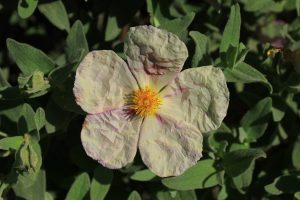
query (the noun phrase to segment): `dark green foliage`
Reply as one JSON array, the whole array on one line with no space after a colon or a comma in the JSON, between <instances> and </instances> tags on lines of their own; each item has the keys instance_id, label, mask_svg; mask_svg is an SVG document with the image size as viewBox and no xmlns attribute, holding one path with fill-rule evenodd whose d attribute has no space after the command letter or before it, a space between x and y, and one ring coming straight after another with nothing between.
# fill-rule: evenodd
<instances>
[{"instance_id":1,"label":"dark green foliage","mask_svg":"<svg viewBox=\"0 0 300 200\"><path fill-rule=\"evenodd\" d=\"M289 53L300 48L300 0L210 0L206 1L186 0L166 0L162 1L150 0L80 0L76 1L56 0L7 0L0 2L0 158L0 199L26 199L31 200L72 199L127 199L131 200L150 199L166 200L225 199L300 199L300 76L289 61ZM159 178L143 165L138 153L133 163L119 170L111 170L101 166L87 156L81 144L80 133L85 114L76 103L72 91L76 69L83 58L90 50L103 49L113 50L123 57L123 44L128 27L149 24L176 33L188 48L189 56L184 68L213 65L222 69L225 75L230 92L230 104L227 116L219 129L204 136L203 158L194 166L178 177Z\"/></svg>"}]
</instances>

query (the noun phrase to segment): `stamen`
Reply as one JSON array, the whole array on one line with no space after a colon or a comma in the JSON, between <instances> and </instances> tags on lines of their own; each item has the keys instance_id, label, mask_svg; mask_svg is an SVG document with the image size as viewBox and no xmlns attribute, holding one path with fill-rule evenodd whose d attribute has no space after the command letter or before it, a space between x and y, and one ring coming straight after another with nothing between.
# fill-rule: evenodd
<instances>
[{"instance_id":1,"label":"stamen","mask_svg":"<svg viewBox=\"0 0 300 200\"><path fill-rule=\"evenodd\" d=\"M156 91L148 86L145 87L145 88L135 91L133 94L131 105L130 107L134 110L136 115L144 117L146 116L153 115L156 113L159 107L162 103L162 99Z\"/></svg>"}]
</instances>

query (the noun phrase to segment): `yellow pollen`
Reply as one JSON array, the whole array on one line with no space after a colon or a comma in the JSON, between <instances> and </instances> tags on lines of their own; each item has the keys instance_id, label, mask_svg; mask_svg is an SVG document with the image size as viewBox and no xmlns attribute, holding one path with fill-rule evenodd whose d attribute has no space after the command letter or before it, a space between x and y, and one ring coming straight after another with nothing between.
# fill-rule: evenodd
<instances>
[{"instance_id":1,"label":"yellow pollen","mask_svg":"<svg viewBox=\"0 0 300 200\"><path fill-rule=\"evenodd\" d=\"M142 89L138 90L133 93L132 102L131 108L135 111L135 115L136 114L143 117L155 114L159 107L162 103L162 99L157 92L148 86L147 86Z\"/></svg>"},{"instance_id":2,"label":"yellow pollen","mask_svg":"<svg viewBox=\"0 0 300 200\"><path fill-rule=\"evenodd\" d=\"M282 49L278 48L272 48L267 51L267 56L270 57L271 57L280 52L282 52Z\"/></svg>"}]
</instances>

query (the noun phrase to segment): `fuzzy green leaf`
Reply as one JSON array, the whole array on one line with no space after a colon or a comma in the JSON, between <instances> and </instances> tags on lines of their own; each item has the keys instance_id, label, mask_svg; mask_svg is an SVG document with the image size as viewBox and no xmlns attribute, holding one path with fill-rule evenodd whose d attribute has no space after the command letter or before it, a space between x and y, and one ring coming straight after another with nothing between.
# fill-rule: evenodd
<instances>
[{"instance_id":1,"label":"fuzzy green leaf","mask_svg":"<svg viewBox=\"0 0 300 200\"><path fill-rule=\"evenodd\" d=\"M66 30L68 33L70 29L70 24L69 22L68 15L65 8L63 3L59 0L57 0L55 1L39 4L38 8L41 13L50 21L53 25L62 30Z\"/></svg>"},{"instance_id":2,"label":"fuzzy green leaf","mask_svg":"<svg viewBox=\"0 0 300 200\"><path fill-rule=\"evenodd\" d=\"M142 200L142 199L138 192L136 191L132 191L129 196L128 199L129 200Z\"/></svg>"},{"instance_id":3,"label":"fuzzy green leaf","mask_svg":"<svg viewBox=\"0 0 300 200\"><path fill-rule=\"evenodd\" d=\"M243 149L239 150L236 150L225 154L222 161L222 165L224 168L226 173L230 175L232 177L236 177L240 175L250 168L253 162L257 159L262 157L265 158L266 156L265 152L261 150L257 149Z\"/></svg>"},{"instance_id":4,"label":"fuzzy green leaf","mask_svg":"<svg viewBox=\"0 0 300 200\"><path fill-rule=\"evenodd\" d=\"M271 85L263 74L254 68L247 64L243 62L241 62L234 68L226 68L224 71L224 72L227 82L244 83L250 83L259 82L263 84L269 89L269 90L271 94L273 90L272 85Z\"/></svg>"},{"instance_id":5,"label":"fuzzy green leaf","mask_svg":"<svg viewBox=\"0 0 300 200\"><path fill-rule=\"evenodd\" d=\"M239 45L240 31L241 23L240 8L238 4L236 4L232 6L231 7L230 15L224 30L220 46L220 52L226 52L228 49L230 45L237 46Z\"/></svg>"},{"instance_id":6,"label":"fuzzy green leaf","mask_svg":"<svg viewBox=\"0 0 300 200\"><path fill-rule=\"evenodd\" d=\"M38 0L19 0L18 5L18 13L21 18L27 18L31 16L35 10L37 6L38 2Z\"/></svg>"},{"instance_id":7,"label":"fuzzy green leaf","mask_svg":"<svg viewBox=\"0 0 300 200\"><path fill-rule=\"evenodd\" d=\"M271 113L272 103L272 99L268 97L261 100L246 113L243 117L241 121L241 124L247 134L248 141L252 142L255 141L263 135L267 128L269 119L270 119Z\"/></svg>"},{"instance_id":8,"label":"fuzzy green leaf","mask_svg":"<svg viewBox=\"0 0 300 200\"><path fill-rule=\"evenodd\" d=\"M45 54L41 51L27 44L18 42L12 39L7 39L7 47L11 55L22 72L26 75L30 75L34 73L34 71L40 71L44 73L48 73L49 71L55 67L55 63Z\"/></svg>"},{"instance_id":9,"label":"fuzzy green leaf","mask_svg":"<svg viewBox=\"0 0 300 200\"><path fill-rule=\"evenodd\" d=\"M82 58L88 53L89 49L88 45L83 28L83 26L82 24L78 19L73 25L67 38L66 43L66 51L67 59L69 63L73 63L81 61Z\"/></svg>"},{"instance_id":10,"label":"fuzzy green leaf","mask_svg":"<svg viewBox=\"0 0 300 200\"><path fill-rule=\"evenodd\" d=\"M91 185L90 195L90 199L93 200L100 200L104 199L110 187L113 177L113 173L111 170L103 168L103 167L100 166L95 169L94 174Z\"/></svg>"},{"instance_id":11,"label":"fuzzy green leaf","mask_svg":"<svg viewBox=\"0 0 300 200\"><path fill-rule=\"evenodd\" d=\"M90 179L88 174L86 173L81 173L81 174L77 176L70 189L66 197L66 200L83 199L87 194L90 188Z\"/></svg>"},{"instance_id":12,"label":"fuzzy green leaf","mask_svg":"<svg viewBox=\"0 0 300 200\"><path fill-rule=\"evenodd\" d=\"M166 186L172 189L179 190L186 190L199 189L211 187L216 185L219 183L218 176L218 172L215 168L214 165L214 161L210 159L205 159L207 160L201 160L194 166L190 168L185 172L181 175L176 177L166 178L162 180L162 183Z\"/></svg>"}]
</instances>

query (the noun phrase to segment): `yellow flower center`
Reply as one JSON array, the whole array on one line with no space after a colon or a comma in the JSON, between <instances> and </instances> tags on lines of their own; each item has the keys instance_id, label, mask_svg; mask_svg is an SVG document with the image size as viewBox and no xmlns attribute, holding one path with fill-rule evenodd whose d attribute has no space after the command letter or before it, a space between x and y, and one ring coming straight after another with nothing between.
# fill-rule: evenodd
<instances>
[{"instance_id":1,"label":"yellow flower center","mask_svg":"<svg viewBox=\"0 0 300 200\"><path fill-rule=\"evenodd\" d=\"M131 108L135 111L135 115L136 114L143 117L155 114L159 107L162 103L162 99L157 92L148 86L147 86L142 89L138 90L133 93L132 102Z\"/></svg>"}]
</instances>

